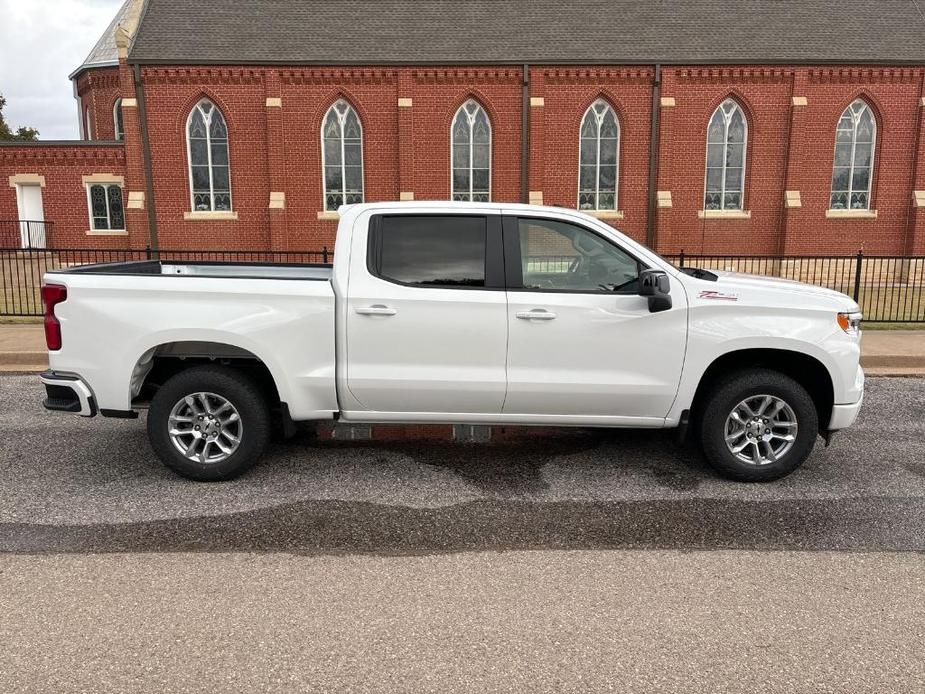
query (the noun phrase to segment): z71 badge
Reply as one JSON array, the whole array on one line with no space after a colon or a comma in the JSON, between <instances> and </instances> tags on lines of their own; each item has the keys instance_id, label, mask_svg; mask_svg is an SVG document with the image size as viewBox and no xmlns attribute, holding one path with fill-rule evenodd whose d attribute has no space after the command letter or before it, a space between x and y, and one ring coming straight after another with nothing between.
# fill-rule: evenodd
<instances>
[{"instance_id":1,"label":"z71 badge","mask_svg":"<svg viewBox=\"0 0 925 694\"><path fill-rule=\"evenodd\" d=\"M700 292L699 298L704 299L714 300L737 301L738 299L737 295L725 294L717 291L705 290Z\"/></svg>"}]
</instances>

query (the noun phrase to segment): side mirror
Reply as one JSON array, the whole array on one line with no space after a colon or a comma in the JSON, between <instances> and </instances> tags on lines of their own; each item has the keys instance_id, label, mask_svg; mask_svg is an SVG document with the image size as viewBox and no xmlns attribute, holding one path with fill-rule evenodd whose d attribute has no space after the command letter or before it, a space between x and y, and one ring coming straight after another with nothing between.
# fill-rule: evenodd
<instances>
[{"instance_id":1,"label":"side mirror","mask_svg":"<svg viewBox=\"0 0 925 694\"><path fill-rule=\"evenodd\" d=\"M649 311L653 313L668 310L672 307L672 300L670 294L670 283L669 276L663 270L650 269L640 272L639 295L648 297Z\"/></svg>"}]
</instances>

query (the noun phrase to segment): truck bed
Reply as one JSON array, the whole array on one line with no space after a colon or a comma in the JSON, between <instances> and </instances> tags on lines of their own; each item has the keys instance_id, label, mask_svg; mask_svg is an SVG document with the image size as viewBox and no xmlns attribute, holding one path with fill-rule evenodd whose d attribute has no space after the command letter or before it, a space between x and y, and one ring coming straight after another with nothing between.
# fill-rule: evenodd
<instances>
[{"instance_id":1,"label":"truck bed","mask_svg":"<svg viewBox=\"0 0 925 694\"><path fill-rule=\"evenodd\" d=\"M300 264L199 262L189 263L161 260L142 261L78 266L55 272L63 272L87 275L100 274L107 275L150 276L154 275L260 279L329 281L332 275L332 264Z\"/></svg>"},{"instance_id":2,"label":"truck bed","mask_svg":"<svg viewBox=\"0 0 925 694\"><path fill-rule=\"evenodd\" d=\"M157 355L198 354L204 351L218 359L246 353L264 364L276 381L280 397L296 419L328 419L337 407L335 388L335 300L331 265L207 262L178 262L173 259L77 266L45 273L44 282L66 287L67 299L55 307L62 334L62 349L50 353L50 367L59 373L78 373L90 384L99 409L128 411L150 360Z\"/></svg>"}]
</instances>

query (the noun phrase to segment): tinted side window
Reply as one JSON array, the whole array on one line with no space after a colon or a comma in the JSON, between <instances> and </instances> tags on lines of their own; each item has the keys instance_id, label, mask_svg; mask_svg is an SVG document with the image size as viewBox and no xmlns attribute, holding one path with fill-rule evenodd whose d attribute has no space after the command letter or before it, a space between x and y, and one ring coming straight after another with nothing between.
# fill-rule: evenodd
<instances>
[{"instance_id":1,"label":"tinted side window","mask_svg":"<svg viewBox=\"0 0 925 694\"><path fill-rule=\"evenodd\" d=\"M406 284L421 286L484 287L486 274L486 256L487 220L483 217L449 216L417 216L385 216L381 218L379 230L379 255L377 265L378 273L382 278Z\"/></svg>"},{"instance_id":2,"label":"tinted side window","mask_svg":"<svg viewBox=\"0 0 925 694\"><path fill-rule=\"evenodd\" d=\"M564 222L543 219L521 218L518 222L523 283L524 288L536 290L637 293L638 287L639 263L629 254L598 235L582 227Z\"/></svg>"}]
</instances>

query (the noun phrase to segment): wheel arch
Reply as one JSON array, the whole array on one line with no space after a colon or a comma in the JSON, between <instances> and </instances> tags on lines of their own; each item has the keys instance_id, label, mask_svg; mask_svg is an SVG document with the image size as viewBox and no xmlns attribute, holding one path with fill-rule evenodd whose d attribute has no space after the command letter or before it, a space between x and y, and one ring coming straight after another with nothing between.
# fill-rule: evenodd
<instances>
[{"instance_id":1,"label":"wheel arch","mask_svg":"<svg viewBox=\"0 0 925 694\"><path fill-rule=\"evenodd\" d=\"M720 383L736 373L753 368L764 368L782 373L800 383L810 395L816 407L821 432L826 430L831 417L835 394L832 376L824 363L812 356L803 352L777 348L746 348L728 352L716 357L703 373L700 379L691 404L691 418L697 417L707 395Z\"/></svg>"},{"instance_id":2,"label":"wheel arch","mask_svg":"<svg viewBox=\"0 0 925 694\"><path fill-rule=\"evenodd\" d=\"M285 401L273 368L255 352L241 345L223 341L186 339L165 341L149 347L135 360L131 373L129 398L132 403L149 399L150 393L173 376L188 369L205 364L220 364L246 372L262 389L270 406Z\"/></svg>"}]
</instances>

